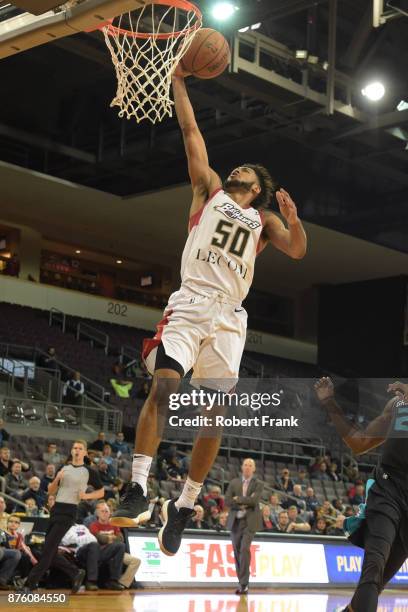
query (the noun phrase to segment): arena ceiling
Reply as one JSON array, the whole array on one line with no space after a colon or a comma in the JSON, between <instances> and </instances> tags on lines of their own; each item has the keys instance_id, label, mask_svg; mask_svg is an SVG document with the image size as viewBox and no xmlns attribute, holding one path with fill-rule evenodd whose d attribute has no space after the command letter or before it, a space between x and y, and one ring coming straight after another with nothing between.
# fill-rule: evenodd
<instances>
[{"instance_id":1,"label":"arena ceiling","mask_svg":"<svg viewBox=\"0 0 408 612\"><path fill-rule=\"evenodd\" d=\"M408 64L407 18L397 14L378 29L371 26L372 0L237 0L240 10L234 23L222 30L239 49L233 71L213 81L189 80L191 97L209 149L211 164L224 176L235 164L256 160L269 167L280 183L293 193L303 219L407 252L408 196L408 110L397 111L397 105L408 98L406 71ZM116 90L112 63L99 33L81 33L1 60L0 160L124 198L177 185L188 180L180 133L174 118L157 125L120 120L109 104ZM383 79L388 93L378 105L369 104L360 94L363 84L372 76ZM336 69L332 100L325 97L330 70L324 70L330 48L329 25L336 25ZM296 50L305 50L318 61L314 64L296 58ZM261 29L237 35L238 28L261 21ZM0 25L17 11L8 5L0 11ZM207 13L209 0L198 2L204 12L206 26L214 26ZM262 47L261 60L253 61L253 51L257 44Z\"/></svg>"}]
</instances>

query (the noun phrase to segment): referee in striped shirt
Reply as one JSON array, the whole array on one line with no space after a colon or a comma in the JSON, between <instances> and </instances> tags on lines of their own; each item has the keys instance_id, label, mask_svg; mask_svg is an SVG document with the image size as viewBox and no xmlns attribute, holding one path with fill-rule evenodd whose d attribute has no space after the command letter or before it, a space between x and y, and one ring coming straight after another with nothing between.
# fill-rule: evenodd
<instances>
[{"instance_id":1,"label":"referee in striped shirt","mask_svg":"<svg viewBox=\"0 0 408 612\"><path fill-rule=\"evenodd\" d=\"M59 544L64 536L75 521L78 503L82 500L91 500L104 498L104 489L98 473L85 463L87 452L87 443L83 440L75 440L71 449L71 460L59 470L54 480L48 485L48 493L56 496L56 502L51 511L50 520L41 557L38 563L33 567L28 576L25 589L25 593L36 590L41 579L52 564L57 553ZM88 486L92 486L94 491L86 493Z\"/></svg>"}]
</instances>

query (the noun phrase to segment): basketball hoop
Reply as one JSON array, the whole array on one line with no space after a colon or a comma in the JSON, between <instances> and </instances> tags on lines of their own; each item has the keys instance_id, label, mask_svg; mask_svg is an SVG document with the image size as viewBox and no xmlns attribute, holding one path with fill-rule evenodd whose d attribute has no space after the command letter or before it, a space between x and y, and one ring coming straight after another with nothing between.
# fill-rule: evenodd
<instances>
[{"instance_id":1,"label":"basketball hoop","mask_svg":"<svg viewBox=\"0 0 408 612\"><path fill-rule=\"evenodd\" d=\"M174 104L170 97L171 77L178 63L189 47L196 33L202 26L200 9L187 0L149 0L143 8L120 16L102 27L106 43L110 51L115 69L118 83L116 95L110 105L119 107L119 117L134 118L139 122L147 118L153 123L160 122L167 115L171 117Z\"/></svg>"}]
</instances>

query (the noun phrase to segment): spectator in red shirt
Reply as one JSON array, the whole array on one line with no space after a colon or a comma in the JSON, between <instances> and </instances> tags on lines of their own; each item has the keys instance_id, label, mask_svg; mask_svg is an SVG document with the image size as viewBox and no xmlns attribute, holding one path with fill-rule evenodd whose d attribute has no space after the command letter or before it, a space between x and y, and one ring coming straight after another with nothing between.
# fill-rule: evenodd
<instances>
[{"instance_id":1,"label":"spectator in red shirt","mask_svg":"<svg viewBox=\"0 0 408 612\"><path fill-rule=\"evenodd\" d=\"M96 505L95 513L97 520L90 524L89 528L90 532L94 535L102 546L116 542L123 542L123 536L119 528L110 523L111 515L110 509L105 500L99 500ZM141 562L139 559L125 552L123 562L126 568L119 581L125 588L137 588L134 578Z\"/></svg>"},{"instance_id":2,"label":"spectator in red shirt","mask_svg":"<svg viewBox=\"0 0 408 612\"><path fill-rule=\"evenodd\" d=\"M204 502L204 506L207 507L210 505L209 502L211 500L215 501L215 502L218 507L220 512L224 511L225 503L224 498L221 494L221 489L218 485L214 485L210 487L210 493L204 496L203 500Z\"/></svg>"}]
</instances>

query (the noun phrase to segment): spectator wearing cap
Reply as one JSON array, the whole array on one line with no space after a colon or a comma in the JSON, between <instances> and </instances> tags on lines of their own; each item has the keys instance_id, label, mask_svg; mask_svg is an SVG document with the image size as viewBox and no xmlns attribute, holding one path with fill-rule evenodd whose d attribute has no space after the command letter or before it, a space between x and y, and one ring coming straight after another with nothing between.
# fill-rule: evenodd
<instances>
[{"instance_id":1,"label":"spectator wearing cap","mask_svg":"<svg viewBox=\"0 0 408 612\"><path fill-rule=\"evenodd\" d=\"M281 472L281 476L277 478L277 488L284 492L288 493L292 493L293 489L294 483L290 476L290 472L288 468L283 468Z\"/></svg>"},{"instance_id":2,"label":"spectator wearing cap","mask_svg":"<svg viewBox=\"0 0 408 612\"><path fill-rule=\"evenodd\" d=\"M294 480L295 483L300 485L306 487L308 483L308 473L306 469L304 468L300 468L295 479Z\"/></svg>"}]
</instances>

